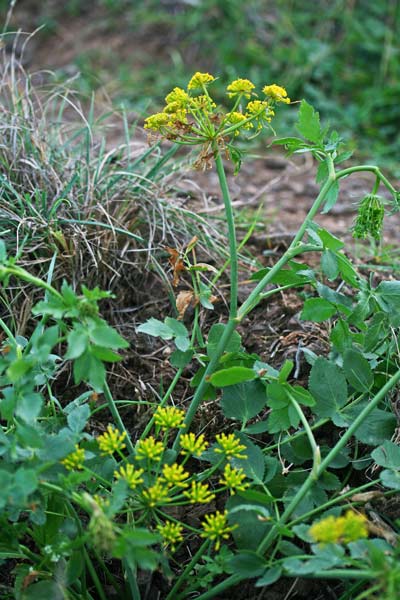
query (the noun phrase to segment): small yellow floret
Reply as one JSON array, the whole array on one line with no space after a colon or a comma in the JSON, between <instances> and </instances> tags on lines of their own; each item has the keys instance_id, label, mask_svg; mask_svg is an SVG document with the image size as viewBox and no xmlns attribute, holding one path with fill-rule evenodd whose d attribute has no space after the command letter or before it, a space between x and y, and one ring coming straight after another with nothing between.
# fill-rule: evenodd
<instances>
[{"instance_id":1,"label":"small yellow floret","mask_svg":"<svg viewBox=\"0 0 400 600\"><path fill-rule=\"evenodd\" d=\"M228 463L224 469L223 477L218 482L227 487L230 491L232 495L237 491L243 491L250 485L243 482L246 477L242 469L238 469L234 468Z\"/></svg>"},{"instance_id":2,"label":"small yellow floret","mask_svg":"<svg viewBox=\"0 0 400 600\"><path fill-rule=\"evenodd\" d=\"M184 488L188 486L185 480L191 475L187 472L185 472L183 466L176 463L174 463L171 465L165 464L163 467L161 480L165 481L169 487L175 486Z\"/></svg>"},{"instance_id":3,"label":"small yellow floret","mask_svg":"<svg viewBox=\"0 0 400 600\"><path fill-rule=\"evenodd\" d=\"M121 479L125 480L131 489L134 490L138 485L144 481L142 477L143 469L135 469L132 464L127 464L126 467L123 466L122 465L118 471L114 471L114 477L117 479Z\"/></svg>"},{"instance_id":4,"label":"small yellow floret","mask_svg":"<svg viewBox=\"0 0 400 600\"><path fill-rule=\"evenodd\" d=\"M183 495L187 497L190 503L193 504L198 503L203 504L211 502L215 498L215 494L210 491L208 484L204 484L200 482L191 481L191 488L188 490L183 492Z\"/></svg>"},{"instance_id":5,"label":"small yellow floret","mask_svg":"<svg viewBox=\"0 0 400 600\"><path fill-rule=\"evenodd\" d=\"M195 433L190 433L186 434L182 434L180 440L181 454L186 455L193 455L198 457L208 448L208 443L205 439L204 435L200 434L196 439Z\"/></svg>"},{"instance_id":6,"label":"small yellow floret","mask_svg":"<svg viewBox=\"0 0 400 600\"><path fill-rule=\"evenodd\" d=\"M185 415L184 411L175 407L158 407L154 415L154 422L162 428L160 429L166 430L172 428L183 428L184 426L183 422Z\"/></svg>"},{"instance_id":7,"label":"small yellow floret","mask_svg":"<svg viewBox=\"0 0 400 600\"><path fill-rule=\"evenodd\" d=\"M159 132L164 128L167 127L170 121L170 116L164 112L162 113L156 113L146 118L144 128L153 130Z\"/></svg>"},{"instance_id":8,"label":"small yellow floret","mask_svg":"<svg viewBox=\"0 0 400 600\"><path fill-rule=\"evenodd\" d=\"M228 460L233 457L241 459L247 458L248 457L241 452L246 449L246 448L234 434L228 434L228 435L224 433L216 435L216 440L218 447L214 449L215 453L224 454Z\"/></svg>"},{"instance_id":9,"label":"small yellow floret","mask_svg":"<svg viewBox=\"0 0 400 600\"><path fill-rule=\"evenodd\" d=\"M176 87L166 96L165 101L167 105L174 103L180 108L185 108L188 103L190 98L187 92L181 88Z\"/></svg>"},{"instance_id":10,"label":"small yellow floret","mask_svg":"<svg viewBox=\"0 0 400 600\"><path fill-rule=\"evenodd\" d=\"M272 85L264 86L263 90L262 90L264 94L277 102L280 102L288 104L290 103L290 98L288 97L286 89L276 84L270 84Z\"/></svg>"},{"instance_id":11,"label":"small yellow floret","mask_svg":"<svg viewBox=\"0 0 400 600\"><path fill-rule=\"evenodd\" d=\"M214 77L208 73L204 73L196 72L191 79L188 85L188 90L191 90L201 88L211 83L215 80L215 77Z\"/></svg>"},{"instance_id":12,"label":"small yellow floret","mask_svg":"<svg viewBox=\"0 0 400 600\"><path fill-rule=\"evenodd\" d=\"M164 451L163 443L159 441L155 441L154 437L150 436L149 437L139 441L136 447L136 460L148 460L155 461L159 460L162 455Z\"/></svg>"},{"instance_id":13,"label":"small yellow floret","mask_svg":"<svg viewBox=\"0 0 400 600\"><path fill-rule=\"evenodd\" d=\"M83 448L79 448L79 445L75 445L75 451L71 453L65 458L61 462L67 470L83 470L83 465L85 458L85 452Z\"/></svg>"},{"instance_id":14,"label":"small yellow floret","mask_svg":"<svg viewBox=\"0 0 400 600\"><path fill-rule=\"evenodd\" d=\"M170 501L170 498L168 497L169 489L160 478L156 480L155 484L144 491L142 495L147 505L152 508L159 505L163 505Z\"/></svg>"},{"instance_id":15,"label":"small yellow floret","mask_svg":"<svg viewBox=\"0 0 400 600\"><path fill-rule=\"evenodd\" d=\"M251 81L247 79L237 79L228 85L227 88L228 96L231 98L236 96L241 95L245 98L250 98L252 94L252 91L255 87Z\"/></svg>"},{"instance_id":16,"label":"small yellow floret","mask_svg":"<svg viewBox=\"0 0 400 600\"><path fill-rule=\"evenodd\" d=\"M157 529L163 538L165 545L170 545L173 552L174 551L178 543L183 541L183 527L179 524L168 521L163 525L157 525Z\"/></svg>"},{"instance_id":17,"label":"small yellow floret","mask_svg":"<svg viewBox=\"0 0 400 600\"><path fill-rule=\"evenodd\" d=\"M217 511L216 513L205 516L205 521L202 522L203 528L203 532L201 535L201 537L209 539L216 542L215 545L215 550L219 550L221 543L222 539L228 539L230 532L235 528L228 525L227 520L227 511L221 512Z\"/></svg>"},{"instance_id":18,"label":"small yellow floret","mask_svg":"<svg viewBox=\"0 0 400 600\"><path fill-rule=\"evenodd\" d=\"M337 517L329 516L316 523L315 522L309 530L310 536L317 542L322 544L335 543L347 543L368 537L368 523L367 519L364 515L355 513L354 511L348 510L344 516Z\"/></svg>"},{"instance_id":19,"label":"small yellow floret","mask_svg":"<svg viewBox=\"0 0 400 600\"><path fill-rule=\"evenodd\" d=\"M120 451L126 447L126 445L123 441L126 436L126 432L121 432L113 426L109 424L106 432L97 437L97 442L100 448L102 455L112 455L115 451Z\"/></svg>"}]
</instances>

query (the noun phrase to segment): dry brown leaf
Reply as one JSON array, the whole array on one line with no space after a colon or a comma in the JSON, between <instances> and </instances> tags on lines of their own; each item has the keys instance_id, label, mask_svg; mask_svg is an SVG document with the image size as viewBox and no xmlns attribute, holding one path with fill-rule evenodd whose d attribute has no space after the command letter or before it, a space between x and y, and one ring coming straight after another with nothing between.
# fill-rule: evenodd
<instances>
[{"instance_id":1,"label":"dry brown leaf","mask_svg":"<svg viewBox=\"0 0 400 600\"><path fill-rule=\"evenodd\" d=\"M192 291L180 291L176 299L176 305L178 312L178 320L182 320L187 309L190 305L194 299L194 295Z\"/></svg>"}]
</instances>

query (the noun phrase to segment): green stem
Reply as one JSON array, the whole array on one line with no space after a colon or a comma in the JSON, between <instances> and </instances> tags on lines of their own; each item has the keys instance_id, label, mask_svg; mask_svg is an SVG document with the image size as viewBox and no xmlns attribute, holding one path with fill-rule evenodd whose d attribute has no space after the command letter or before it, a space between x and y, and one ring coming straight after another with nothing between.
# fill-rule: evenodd
<instances>
[{"instance_id":1,"label":"green stem","mask_svg":"<svg viewBox=\"0 0 400 600\"><path fill-rule=\"evenodd\" d=\"M336 178L337 180L344 177L356 172L365 172L365 171L374 173L391 193L396 197L397 191L388 180L382 173L378 167L373 165L360 165L347 168L336 172Z\"/></svg>"},{"instance_id":2,"label":"green stem","mask_svg":"<svg viewBox=\"0 0 400 600\"><path fill-rule=\"evenodd\" d=\"M100 600L108 600L104 592L103 588L97 575L96 571L88 553L84 547L83 551L88 570L98 593Z\"/></svg>"},{"instance_id":3,"label":"green stem","mask_svg":"<svg viewBox=\"0 0 400 600\"><path fill-rule=\"evenodd\" d=\"M231 284L230 293L230 308L229 315L231 319L235 318L237 313L238 295L238 261L237 252L236 233L233 213L230 195L222 159L218 147L214 145L216 167L224 204L225 211L228 227L228 235L230 258L230 280Z\"/></svg>"},{"instance_id":4,"label":"green stem","mask_svg":"<svg viewBox=\"0 0 400 600\"><path fill-rule=\"evenodd\" d=\"M120 415L109 387L107 383L105 383L104 388L104 395L106 400L111 414L114 420L117 427L121 432L125 432L126 436L125 440L129 452L133 454L135 450L133 445L129 434L124 424Z\"/></svg>"},{"instance_id":5,"label":"green stem","mask_svg":"<svg viewBox=\"0 0 400 600\"><path fill-rule=\"evenodd\" d=\"M60 300L64 300L63 299L62 295L54 288L46 282L32 275L27 271L20 267L9 267L0 265L0 276L13 275L37 287L45 289Z\"/></svg>"},{"instance_id":6,"label":"green stem","mask_svg":"<svg viewBox=\"0 0 400 600\"><path fill-rule=\"evenodd\" d=\"M131 594L132 600L141 600L141 595L140 591L135 574L129 565L127 560L125 558L123 561L126 574L129 587Z\"/></svg>"},{"instance_id":7,"label":"green stem","mask_svg":"<svg viewBox=\"0 0 400 600\"><path fill-rule=\"evenodd\" d=\"M288 395L290 400L298 415L303 425L311 447L313 454L313 466L312 470L314 473L318 473L318 469L321 462L321 455L319 446L317 444L314 436L310 426L298 402L294 399L290 393Z\"/></svg>"},{"instance_id":8,"label":"green stem","mask_svg":"<svg viewBox=\"0 0 400 600\"><path fill-rule=\"evenodd\" d=\"M205 552L206 549L210 542L207 539L200 547L193 557L189 564L186 567L182 574L178 579L166 598L166 600L177 600L177 596L176 594L178 590L187 578L194 567Z\"/></svg>"}]
</instances>

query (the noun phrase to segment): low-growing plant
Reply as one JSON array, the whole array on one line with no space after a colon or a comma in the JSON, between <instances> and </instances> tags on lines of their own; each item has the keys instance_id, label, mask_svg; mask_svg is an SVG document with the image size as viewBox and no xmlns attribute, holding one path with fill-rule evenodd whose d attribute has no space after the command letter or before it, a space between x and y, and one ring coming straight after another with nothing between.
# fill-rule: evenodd
<instances>
[{"instance_id":1,"label":"low-growing plant","mask_svg":"<svg viewBox=\"0 0 400 600\"><path fill-rule=\"evenodd\" d=\"M29 339L16 336L3 321L5 335L0 360L2 398L0 402L2 470L1 559L15 562L15 598L30 600L41 597L106 598L112 593L135 599L147 597L151 584L143 573L161 570L165 580L160 595L168 600L178 600L195 594L202 600L217 597L247 578L259 589L273 584L283 576L341 580L344 598L381 597L394 600L400 591L397 525L383 525L368 514L367 503L399 491L400 452L396 442L396 387L400 378L397 331L400 323L400 281L379 281L361 275L344 252L345 244L314 221L319 212L329 212L337 201L341 179L364 170L376 177L370 194L360 201L353 235L380 238L383 216L398 209L399 194L376 165L337 166L349 157L338 134L320 126L319 116L307 102L301 101L297 126L300 136L276 140L291 153L310 152L319 163L317 179L322 189L286 251L274 265L253 273L254 288L243 302L238 302L238 255L235 223L223 159L229 156L239 170L242 156L236 139L260 134L270 123L279 104L291 104L285 89L275 84L265 85L259 98L250 79L232 81L225 91L233 106L229 112L216 105L209 90L215 78L207 73L195 73L186 89L174 88L166 98L165 110L145 120L149 133L198 149L195 166L211 169L215 163L223 198L228 232L229 260L210 282L201 276L205 266L189 260L197 240L192 239L182 256L170 249L175 278L189 272L193 290L177 297L178 318L152 318L138 327L138 332L169 341L174 348L169 361L177 369L169 388L152 407L152 416L136 440L124 421L106 381L105 363L117 362L127 342L100 317L98 302L109 293L83 287L80 296L65 282L60 289L32 276L1 248L0 276L4 284L16 277L45 290L45 298L32 309L38 323ZM290 287L307 292L300 319L328 324L330 352L321 357L304 347L302 351L311 368L307 388L296 384L293 361L287 360L277 369L244 349L238 328L256 306ZM225 322L215 323L207 332L202 329L201 311L213 309L214 285L228 265L230 272L229 313ZM222 416L233 424L228 431L213 433L195 426L201 403L219 396ZM55 392L55 383L71 361L74 384L89 387L67 403ZM185 369L196 371L190 383L195 392L187 407L175 406L171 399ZM95 414L108 408L112 417L100 433L92 430ZM320 254L320 269L295 259L308 253ZM182 322L189 304L194 307L191 327ZM360 482L359 473L368 469L373 476ZM390 197L377 195L382 185Z\"/></svg>"}]
</instances>

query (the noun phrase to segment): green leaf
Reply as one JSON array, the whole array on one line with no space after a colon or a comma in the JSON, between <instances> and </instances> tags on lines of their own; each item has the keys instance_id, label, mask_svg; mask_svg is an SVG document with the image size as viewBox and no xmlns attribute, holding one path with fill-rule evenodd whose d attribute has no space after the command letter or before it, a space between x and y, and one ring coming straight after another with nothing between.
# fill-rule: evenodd
<instances>
[{"instance_id":1,"label":"green leaf","mask_svg":"<svg viewBox=\"0 0 400 600\"><path fill-rule=\"evenodd\" d=\"M310 298L305 301L302 311L300 315L300 319L315 322L322 322L332 317L337 311L336 307L329 302L321 298Z\"/></svg>"},{"instance_id":2,"label":"green leaf","mask_svg":"<svg viewBox=\"0 0 400 600\"><path fill-rule=\"evenodd\" d=\"M16 359L10 366L7 370L7 375L12 383L15 383L22 379L32 368L32 360L28 357L21 357L23 358Z\"/></svg>"},{"instance_id":3,"label":"green leaf","mask_svg":"<svg viewBox=\"0 0 400 600\"><path fill-rule=\"evenodd\" d=\"M383 470L380 475L380 479L383 485L388 488L393 489L400 490L400 470Z\"/></svg>"},{"instance_id":4,"label":"green leaf","mask_svg":"<svg viewBox=\"0 0 400 600\"><path fill-rule=\"evenodd\" d=\"M374 450L370 455L377 464L386 468L393 469L400 469L400 446L389 440L385 440L382 445Z\"/></svg>"},{"instance_id":5,"label":"green leaf","mask_svg":"<svg viewBox=\"0 0 400 600\"><path fill-rule=\"evenodd\" d=\"M175 339L175 344L178 350L182 352L185 352L189 350L190 346L190 340L188 337L178 336Z\"/></svg>"},{"instance_id":6,"label":"green leaf","mask_svg":"<svg viewBox=\"0 0 400 600\"><path fill-rule=\"evenodd\" d=\"M17 404L16 409L16 415L23 419L26 422L31 422L35 420L39 415L41 411L44 401L43 396L39 393L30 392L23 392L20 397Z\"/></svg>"},{"instance_id":7,"label":"green leaf","mask_svg":"<svg viewBox=\"0 0 400 600\"><path fill-rule=\"evenodd\" d=\"M121 361L122 357L118 354L111 350L107 348L96 346L91 346L90 353L96 358L103 362L109 362L113 363Z\"/></svg>"},{"instance_id":8,"label":"green leaf","mask_svg":"<svg viewBox=\"0 0 400 600\"><path fill-rule=\"evenodd\" d=\"M347 385L346 380L343 374L335 364L324 358L319 357L315 362L311 370L309 381L309 390L317 402L312 411L320 417L331 417L343 407L347 402Z\"/></svg>"},{"instance_id":9,"label":"green leaf","mask_svg":"<svg viewBox=\"0 0 400 600\"><path fill-rule=\"evenodd\" d=\"M234 366L216 372L209 377L209 381L213 386L218 387L223 387L230 386L247 381L250 381L256 378L257 376L256 372L252 369L246 367L238 366Z\"/></svg>"},{"instance_id":10,"label":"green leaf","mask_svg":"<svg viewBox=\"0 0 400 600\"><path fill-rule=\"evenodd\" d=\"M391 413L378 409L374 409L366 418L354 434L359 441L365 444L376 446L391 438L393 436L397 423L396 417ZM352 421L356 417L360 410L360 407L352 413Z\"/></svg>"},{"instance_id":11,"label":"green leaf","mask_svg":"<svg viewBox=\"0 0 400 600\"><path fill-rule=\"evenodd\" d=\"M243 433L236 433L242 444L246 446L244 453L247 457L246 459L233 458L232 463L235 467L243 469L243 472L256 483L262 483L265 469L265 458L261 449L256 445Z\"/></svg>"},{"instance_id":12,"label":"green leaf","mask_svg":"<svg viewBox=\"0 0 400 600\"><path fill-rule=\"evenodd\" d=\"M259 579L255 582L255 587L266 587L274 583L279 580L282 574L282 568L279 566L275 566L266 570Z\"/></svg>"},{"instance_id":13,"label":"green leaf","mask_svg":"<svg viewBox=\"0 0 400 600\"><path fill-rule=\"evenodd\" d=\"M400 307L400 281L383 281L376 287L376 293L381 296L383 300L393 308L399 311Z\"/></svg>"},{"instance_id":14,"label":"green leaf","mask_svg":"<svg viewBox=\"0 0 400 600\"><path fill-rule=\"evenodd\" d=\"M210 359L214 354L226 327L226 324L218 323L213 325L210 329L208 336L207 347L207 353ZM240 350L241 342L241 338L240 334L236 331L234 331L228 341L225 347L225 352L230 352L234 353Z\"/></svg>"},{"instance_id":15,"label":"green leaf","mask_svg":"<svg viewBox=\"0 0 400 600\"><path fill-rule=\"evenodd\" d=\"M120 336L116 330L111 327L107 325L102 325L97 327L92 330L90 330L89 335L92 342L97 345L106 348L114 349L125 348L129 347L129 343L125 339Z\"/></svg>"},{"instance_id":16,"label":"green leaf","mask_svg":"<svg viewBox=\"0 0 400 600\"><path fill-rule=\"evenodd\" d=\"M296 128L303 137L316 144L322 144L322 133L319 116L319 113L314 110L314 108L303 99L301 102L298 116L298 120L296 124Z\"/></svg>"},{"instance_id":17,"label":"green leaf","mask_svg":"<svg viewBox=\"0 0 400 600\"><path fill-rule=\"evenodd\" d=\"M266 563L265 558L250 550L244 550L237 554L229 561L229 565L234 573L247 578L251 578L259 576L265 571Z\"/></svg>"},{"instance_id":18,"label":"green leaf","mask_svg":"<svg viewBox=\"0 0 400 600\"><path fill-rule=\"evenodd\" d=\"M291 421L289 415L289 406L279 409L273 409L268 418L268 432L272 434L273 433L277 433L289 429L291 425Z\"/></svg>"},{"instance_id":19,"label":"green leaf","mask_svg":"<svg viewBox=\"0 0 400 600\"><path fill-rule=\"evenodd\" d=\"M223 391L221 402L221 407L225 417L239 420L245 423L259 413L266 406L266 393L265 386L259 381L249 381L231 386L226 387Z\"/></svg>"},{"instance_id":20,"label":"green leaf","mask_svg":"<svg viewBox=\"0 0 400 600\"><path fill-rule=\"evenodd\" d=\"M294 362L291 360L285 360L285 361L280 370L278 378L279 383L282 384L286 382L289 376L292 371L294 366Z\"/></svg>"},{"instance_id":21,"label":"green leaf","mask_svg":"<svg viewBox=\"0 0 400 600\"><path fill-rule=\"evenodd\" d=\"M68 346L67 351L64 358L67 360L75 359L79 357L84 353L87 348L89 339L87 330L75 325L75 328L68 334L67 339Z\"/></svg>"},{"instance_id":22,"label":"green leaf","mask_svg":"<svg viewBox=\"0 0 400 600\"><path fill-rule=\"evenodd\" d=\"M189 333L185 325L180 321L176 319L170 317L166 317L164 320L165 325L167 325L173 332L176 337L188 337Z\"/></svg>"},{"instance_id":23,"label":"green leaf","mask_svg":"<svg viewBox=\"0 0 400 600\"><path fill-rule=\"evenodd\" d=\"M310 392L304 388L298 385L290 386L288 384L287 392L300 404L307 406L313 406L317 403Z\"/></svg>"},{"instance_id":24,"label":"green leaf","mask_svg":"<svg viewBox=\"0 0 400 600\"><path fill-rule=\"evenodd\" d=\"M335 180L330 187L327 193L325 198L324 207L321 213L324 214L328 213L333 207L336 203L338 198L339 192L339 183Z\"/></svg>"},{"instance_id":25,"label":"green leaf","mask_svg":"<svg viewBox=\"0 0 400 600\"><path fill-rule=\"evenodd\" d=\"M156 337L160 337L164 340L168 340L174 338L174 331L167 325L161 321L152 317L142 324L135 329L139 333L144 333L151 336Z\"/></svg>"},{"instance_id":26,"label":"green leaf","mask_svg":"<svg viewBox=\"0 0 400 600\"><path fill-rule=\"evenodd\" d=\"M187 366L191 362L193 355L193 350L188 350L184 352L177 349L171 354L170 358L170 362L173 367L178 368L183 368Z\"/></svg>"},{"instance_id":27,"label":"green leaf","mask_svg":"<svg viewBox=\"0 0 400 600\"><path fill-rule=\"evenodd\" d=\"M30 585L24 589L20 597L20 600L42 600L46 598L53 600L64 600L65 597L63 592L59 586L55 581L41 581Z\"/></svg>"},{"instance_id":28,"label":"green leaf","mask_svg":"<svg viewBox=\"0 0 400 600\"><path fill-rule=\"evenodd\" d=\"M329 281L333 281L338 277L339 273L339 268L338 261L336 255L333 251L327 249L322 253L321 260L321 267L324 274L325 274Z\"/></svg>"},{"instance_id":29,"label":"green leaf","mask_svg":"<svg viewBox=\"0 0 400 600\"><path fill-rule=\"evenodd\" d=\"M351 262L345 255L341 253L337 253L337 257L340 273L344 281L353 287L358 289L360 284L359 281L359 276L357 272L353 266Z\"/></svg>"},{"instance_id":30,"label":"green leaf","mask_svg":"<svg viewBox=\"0 0 400 600\"><path fill-rule=\"evenodd\" d=\"M351 347L352 343L352 338L349 326L346 321L339 319L334 327L331 331L330 340L333 345L338 351L342 355L347 348Z\"/></svg>"},{"instance_id":31,"label":"green leaf","mask_svg":"<svg viewBox=\"0 0 400 600\"><path fill-rule=\"evenodd\" d=\"M363 392L368 392L373 385L374 377L370 366L367 360L362 355L362 354L351 348L349 348L344 352L343 359L343 369L348 382L356 391Z\"/></svg>"},{"instance_id":32,"label":"green leaf","mask_svg":"<svg viewBox=\"0 0 400 600\"><path fill-rule=\"evenodd\" d=\"M84 428L90 416L90 409L88 404L84 404L74 408L68 415L67 418L68 425L71 430L76 433L80 433Z\"/></svg>"},{"instance_id":33,"label":"green leaf","mask_svg":"<svg viewBox=\"0 0 400 600\"><path fill-rule=\"evenodd\" d=\"M344 247L344 243L339 239L323 228L318 228L317 232L325 248L335 252L339 250Z\"/></svg>"}]
</instances>

